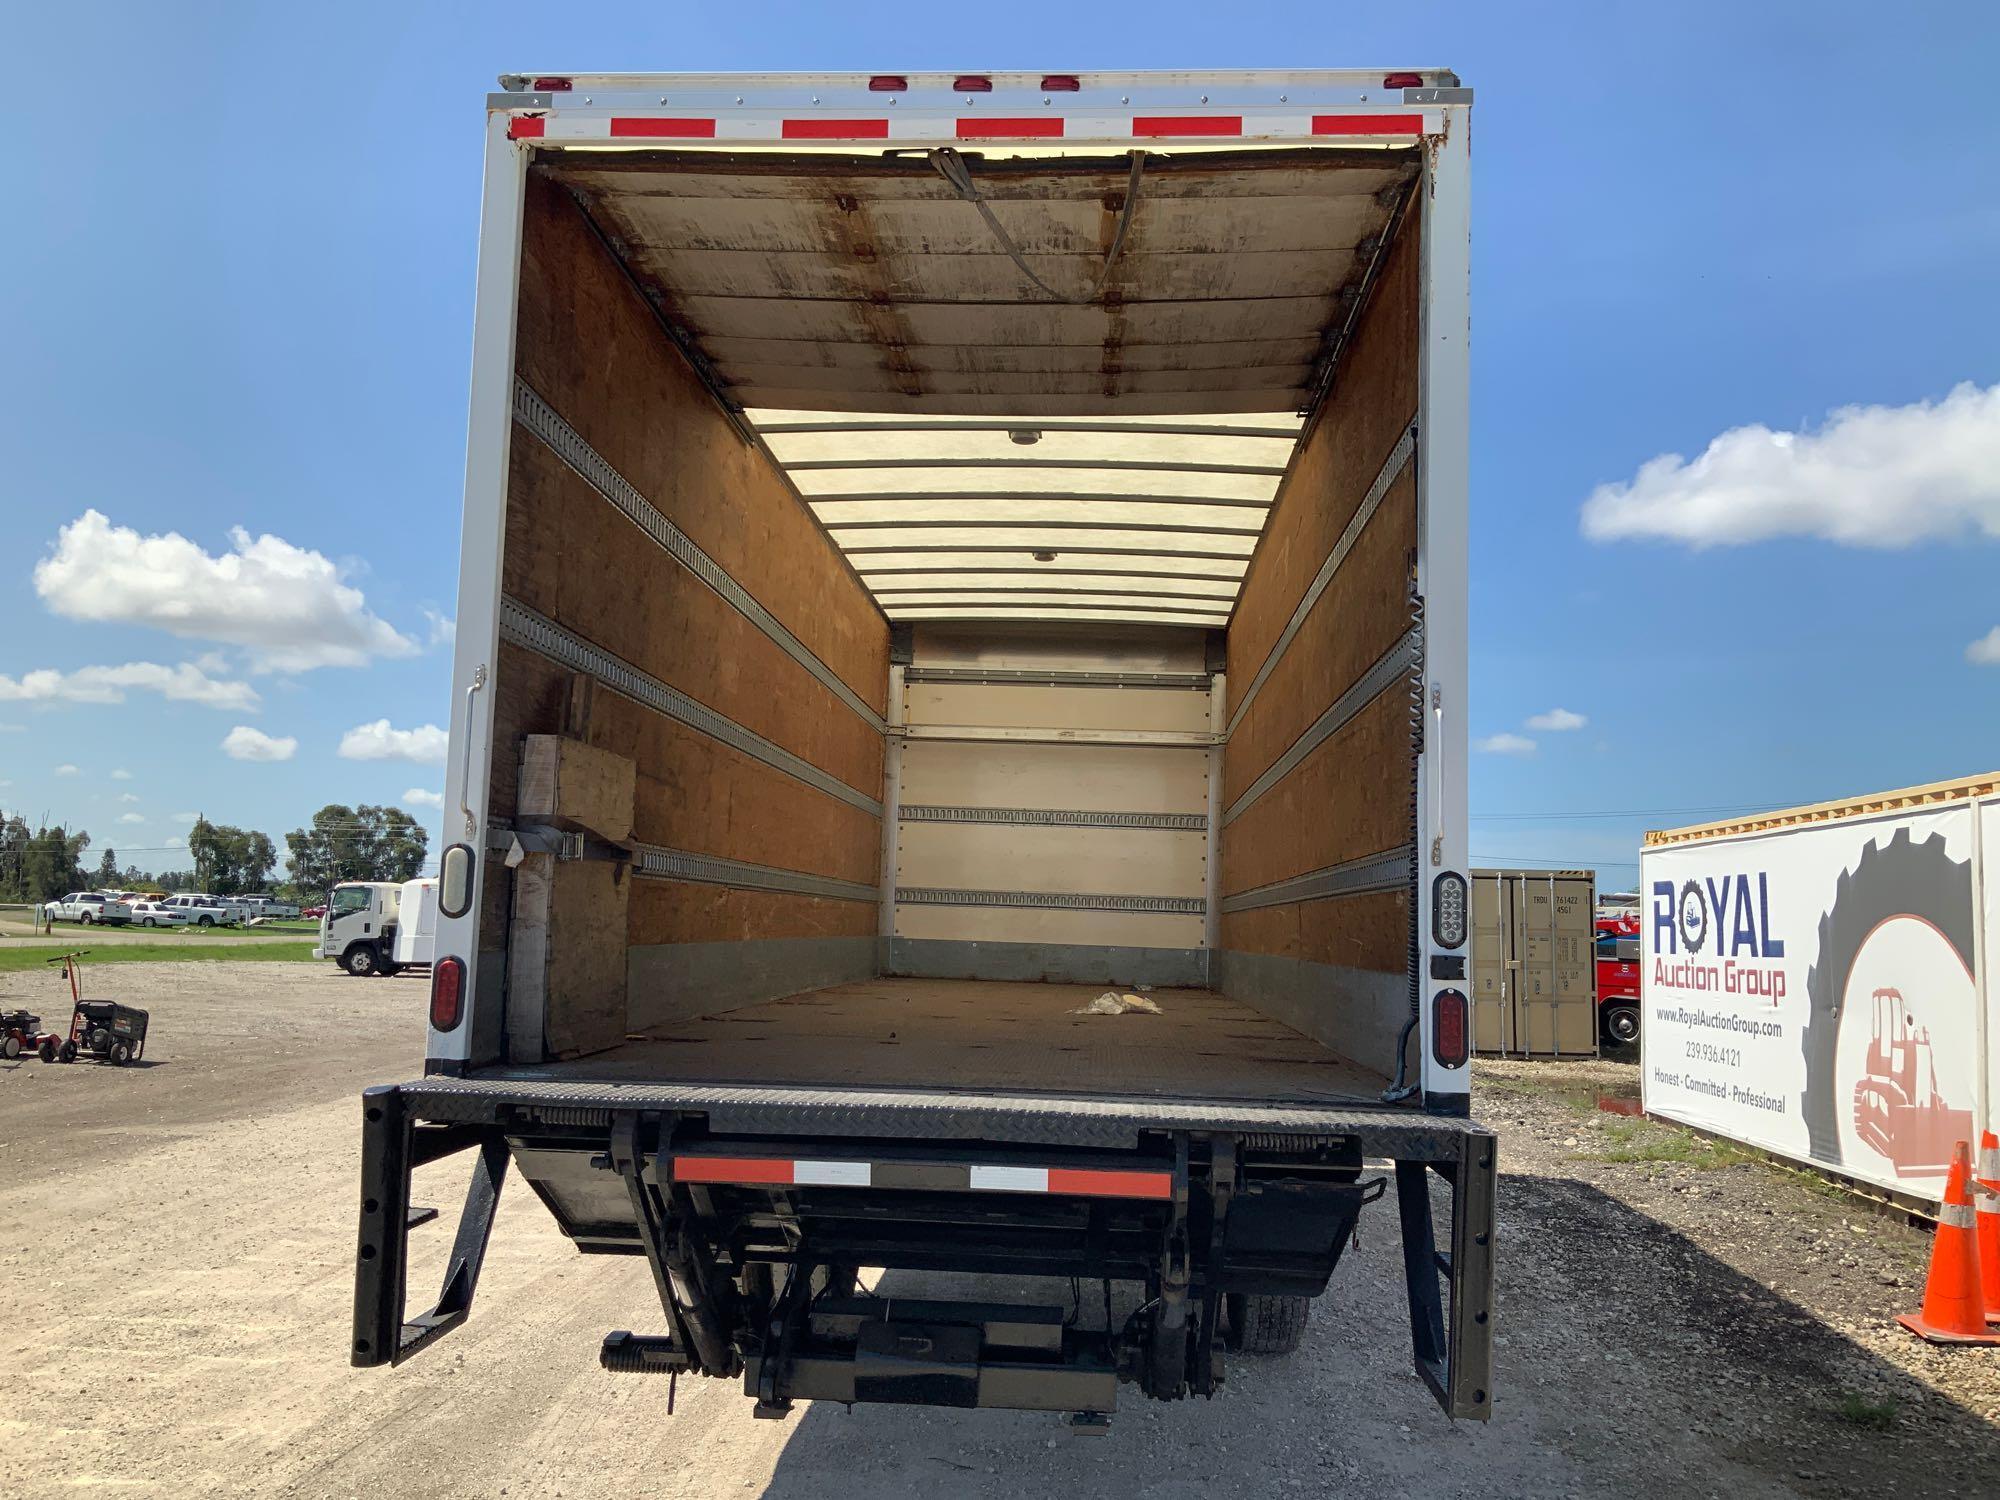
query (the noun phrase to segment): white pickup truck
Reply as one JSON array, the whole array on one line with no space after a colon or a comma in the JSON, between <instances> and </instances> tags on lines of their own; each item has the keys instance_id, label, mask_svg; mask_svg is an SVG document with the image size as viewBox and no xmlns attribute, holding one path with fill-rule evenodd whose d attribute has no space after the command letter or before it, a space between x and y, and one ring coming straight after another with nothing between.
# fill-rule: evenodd
<instances>
[{"instance_id":1,"label":"white pickup truck","mask_svg":"<svg viewBox=\"0 0 2000 1500\"><path fill-rule=\"evenodd\" d=\"M202 927L239 925L248 918L247 909L239 902L202 893L183 893L170 896L161 904L170 910L184 913L188 925Z\"/></svg>"},{"instance_id":2,"label":"white pickup truck","mask_svg":"<svg viewBox=\"0 0 2000 1500\"><path fill-rule=\"evenodd\" d=\"M43 908L43 915L47 921L71 921L86 925L126 925L130 920L130 909L125 903L102 892L81 891L70 893L57 900L46 903Z\"/></svg>"}]
</instances>

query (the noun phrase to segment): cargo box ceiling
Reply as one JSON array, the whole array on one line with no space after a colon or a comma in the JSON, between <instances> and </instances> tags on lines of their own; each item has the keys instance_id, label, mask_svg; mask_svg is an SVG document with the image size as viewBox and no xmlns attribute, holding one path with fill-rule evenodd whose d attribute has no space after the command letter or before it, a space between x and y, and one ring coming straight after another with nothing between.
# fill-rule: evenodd
<instances>
[{"instance_id":1,"label":"cargo box ceiling","mask_svg":"<svg viewBox=\"0 0 2000 1500\"><path fill-rule=\"evenodd\" d=\"M1413 146L991 157L948 150L867 156L743 151L571 150L541 168L571 190L705 380L763 443L892 618L1052 619L1223 625L1311 408L1336 377L1341 346L1419 171Z\"/></svg>"}]
</instances>

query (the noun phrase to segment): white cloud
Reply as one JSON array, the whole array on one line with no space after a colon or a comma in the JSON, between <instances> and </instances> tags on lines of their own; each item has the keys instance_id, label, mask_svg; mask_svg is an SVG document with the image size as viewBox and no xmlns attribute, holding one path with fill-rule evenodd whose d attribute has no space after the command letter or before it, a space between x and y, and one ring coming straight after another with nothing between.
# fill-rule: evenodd
<instances>
[{"instance_id":1,"label":"white cloud","mask_svg":"<svg viewBox=\"0 0 2000 1500\"><path fill-rule=\"evenodd\" d=\"M394 729L385 718L350 729L342 738L338 750L340 757L357 760L401 760L419 764L443 764L447 757L448 739L446 731L434 725L425 725L412 729Z\"/></svg>"},{"instance_id":2,"label":"white cloud","mask_svg":"<svg viewBox=\"0 0 2000 1500\"><path fill-rule=\"evenodd\" d=\"M135 812L129 812L122 814L117 821L122 824L142 824L147 821L143 815Z\"/></svg>"},{"instance_id":3,"label":"white cloud","mask_svg":"<svg viewBox=\"0 0 2000 1500\"><path fill-rule=\"evenodd\" d=\"M26 727L25 725L14 723L0 723L0 733L15 733L24 732Z\"/></svg>"},{"instance_id":4,"label":"white cloud","mask_svg":"<svg viewBox=\"0 0 2000 1500\"><path fill-rule=\"evenodd\" d=\"M411 788L404 793L401 800L405 805L435 809L443 807L443 798L441 793L420 788Z\"/></svg>"},{"instance_id":5,"label":"white cloud","mask_svg":"<svg viewBox=\"0 0 2000 1500\"><path fill-rule=\"evenodd\" d=\"M132 773L126 769L121 768L113 770L110 774L110 779L116 781L129 781L133 779Z\"/></svg>"},{"instance_id":6,"label":"white cloud","mask_svg":"<svg viewBox=\"0 0 2000 1500\"><path fill-rule=\"evenodd\" d=\"M124 702L129 691L155 691L170 700L190 702L219 709L250 710L259 703L259 694L246 682L214 678L197 664L184 662L172 667L156 663L135 662L116 666L86 666L67 672L50 669L31 670L17 679L0 674L0 701L115 704Z\"/></svg>"},{"instance_id":7,"label":"white cloud","mask_svg":"<svg viewBox=\"0 0 2000 1500\"><path fill-rule=\"evenodd\" d=\"M1975 665L1991 665L2000 666L2000 626L1996 626L1984 636L1969 643L1965 649L1965 658Z\"/></svg>"},{"instance_id":8,"label":"white cloud","mask_svg":"<svg viewBox=\"0 0 2000 1500\"><path fill-rule=\"evenodd\" d=\"M1587 716L1570 711L1559 706L1544 713L1534 715L1525 720L1525 728L1546 732L1565 732L1579 730L1588 724Z\"/></svg>"},{"instance_id":9,"label":"white cloud","mask_svg":"<svg viewBox=\"0 0 2000 1500\"><path fill-rule=\"evenodd\" d=\"M376 657L410 655L417 644L368 610L363 592L344 582L342 569L327 557L269 534L253 537L241 527L231 529L232 552L217 557L174 531L145 537L133 528L115 526L94 508L60 530L54 551L34 568L36 589L49 608L68 618L151 626L181 637L242 646L260 671L300 671L327 665L359 666Z\"/></svg>"},{"instance_id":10,"label":"white cloud","mask_svg":"<svg viewBox=\"0 0 2000 1500\"><path fill-rule=\"evenodd\" d=\"M55 767L54 774L60 777L72 777L81 774L79 766L69 763L65 763Z\"/></svg>"},{"instance_id":11,"label":"white cloud","mask_svg":"<svg viewBox=\"0 0 2000 1500\"><path fill-rule=\"evenodd\" d=\"M142 799L135 794L129 793L121 793L116 800L122 804L138 804Z\"/></svg>"},{"instance_id":12,"label":"white cloud","mask_svg":"<svg viewBox=\"0 0 2000 1500\"><path fill-rule=\"evenodd\" d=\"M1474 741L1473 749L1481 753L1521 756L1533 754L1536 749L1536 742L1532 739L1509 732L1502 732Z\"/></svg>"},{"instance_id":13,"label":"white cloud","mask_svg":"<svg viewBox=\"0 0 2000 1500\"><path fill-rule=\"evenodd\" d=\"M176 812L168 815L171 822L191 824L201 816L195 812Z\"/></svg>"},{"instance_id":14,"label":"white cloud","mask_svg":"<svg viewBox=\"0 0 2000 1500\"><path fill-rule=\"evenodd\" d=\"M1752 425L1727 430L1693 461L1665 453L1642 466L1631 481L1598 486L1583 505L1582 532L1597 541L1655 537L1700 547L1746 543L1786 536L1814 537L1860 547L1899 548L1924 540L1977 533L2000 538L2000 384L1984 390L1963 382L1942 399L1897 407L1851 406L1838 409L1819 428L1790 432Z\"/></svg>"},{"instance_id":15,"label":"white cloud","mask_svg":"<svg viewBox=\"0 0 2000 1500\"><path fill-rule=\"evenodd\" d=\"M290 760L297 750L298 742L294 736L274 737L252 727L239 725L232 728L221 743L221 747L230 758L241 761L264 762L277 762Z\"/></svg>"},{"instance_id":16,"label":"white cloud","mask_svg":"<svg viewBox=\"0 0 2000 1500\"><path fill-rule=\"evenodd\" d=\"M455 618L446 616L437 610L426 608L424 612L429 628L429 644L433 647L452 644L455 640Z\"/></svg>"}]
</instances>

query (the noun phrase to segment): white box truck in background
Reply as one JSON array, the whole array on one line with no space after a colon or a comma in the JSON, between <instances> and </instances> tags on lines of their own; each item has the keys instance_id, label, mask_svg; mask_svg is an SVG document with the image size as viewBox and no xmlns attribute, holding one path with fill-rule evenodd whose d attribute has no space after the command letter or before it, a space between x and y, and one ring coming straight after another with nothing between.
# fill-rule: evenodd
<instances>
[{"instance_id":1,"label":"white box truck in background","mask_svg":"<svg viewBox=\"0 0 2000 1500\"><path fill-rule=\"evenodd\" d=\"M1991 865L2000 843L2000 772L1647 835L1642 852L1643 1098L1645 1109L1925 1204L1939 1201L1954 1144L1995 1126L2000 1084L2000 996L1989 967L2000 950L2000 884Z\"/></svg>"},{"instance_id":2,"label":"white box truck in background","mask_svg":"<svg viewBox=\"0 0 2000 1500\"><path fill-rule=\"evenodd\" d=\"M424 1076L366 1094L352 1361L397 1363L466 1319L505 1173L518 1169L579 1251L644 1257L659 1301L602 1344L607 1368L732 1378L771 1417L801 1398L1056 1410L1100 1425L1124 1384L1160 1400L1218 1391L1231 1353L1292 1348L1366 1207L1394 1186L1415 1370L1451 1416L1490 1415L1495 1139L1470 1118L1465 814L1469 94L1448 71L509 76L489 99L445 839ZM415 1166L470 1149L474 1174L438 1304L408 1315L406 1211ZM1108 986L1150 985L1159 1015L1079 1014ZM992 1301L991 1276L1042 1277L1047 1296ZM884 1268L883 1298L855 1295L858 1268Z\"/></svg>"}]
</instances>

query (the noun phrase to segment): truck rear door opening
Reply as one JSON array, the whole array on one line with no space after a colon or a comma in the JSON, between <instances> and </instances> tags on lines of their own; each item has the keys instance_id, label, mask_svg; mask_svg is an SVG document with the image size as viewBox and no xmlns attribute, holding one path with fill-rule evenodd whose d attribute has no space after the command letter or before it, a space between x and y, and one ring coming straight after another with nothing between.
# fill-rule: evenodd
<instances>
[{"instance_id":1,"label":"truck rear door opening","mask_svg":"<svg viewBox=\"0 0 2000 1500\"><path fill-rule=\"evenodd\" d=\"M1045 98L1038 75L998 75L973 106L949 77L859 78L521 78L490 100L447 826L426 1076L367 1094L354 1363L396 1363L466 1317L502 1181L518 1169L581 1251L646 1256L661 1304L604 1342L607 1368L736 1377L768 1416L806 1398L1109 1413L1121 1383L1161 1399L1218 1390L1231 1348L1288 1348L1371 1201L1396 1185L1416 1366L1453 1416L1488 1416L1494 1140L1468 1119L1464 758L1466 175L1469 93L1445 73L1091 75ZM478 1161L439 1303L405 1313L406 1207L414 1167L465 1149ZM1104 1283L1104 1317L985 1299L975 1278L998 1273ZM963 1298L884 1302L863 1292L864 1266L965 1277ZM1136 1311L1113 1323L1110 1285L1133 1288ZM1432 1178L1444 1183L1446 1245L1435 1241Z\"/></svg>"}]
</instances>

